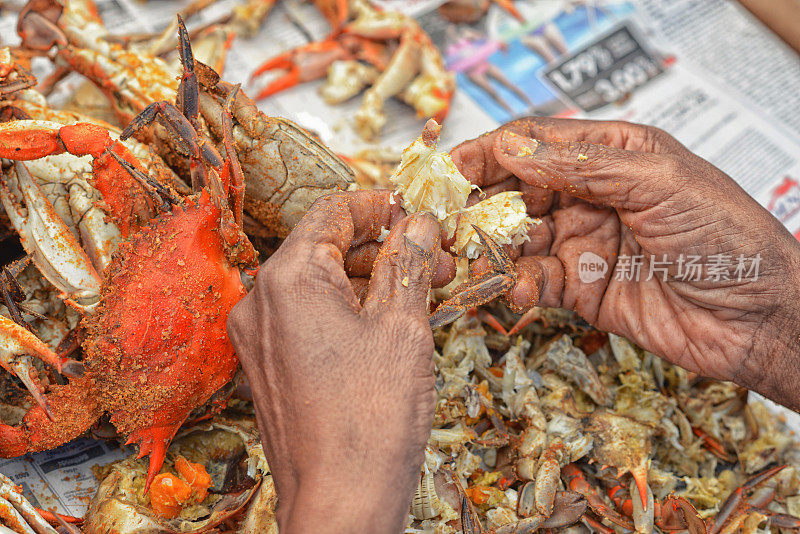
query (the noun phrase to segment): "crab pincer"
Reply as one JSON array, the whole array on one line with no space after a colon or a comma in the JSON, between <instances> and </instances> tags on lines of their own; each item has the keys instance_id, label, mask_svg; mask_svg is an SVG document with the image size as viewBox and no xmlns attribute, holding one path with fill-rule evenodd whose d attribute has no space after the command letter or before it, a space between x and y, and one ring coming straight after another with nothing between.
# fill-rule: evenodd
<instances>
[{"instance_id":1,"label":"crab pincer","mask_svg":"<svg viewBox=\"0 0 800 534\"><path fill-rule=\"evenodd\" d=\"M430 327L437 328L452 323L469 309L489 302L507 293L515 284L517 280L517 275L513 261L508 256L500 245L495 242L488 234L476 225L472 225L484 247L484 252L492 267L491 271L474 279L470 279L465 286L448 299L441 303L429 318Z\"/></svg>"},{"instance_id":2,"label":"crab pincer","mask_svg":"<svg viewBox=\"0 0 800 534\"><path fill-rule=\"evenodd\" d=\"M157 101L150 104L131 120L120 135L120 139L125 140L138 131L157 121L168 131L171 139L179 150L189 156L193 188L199 189L206 185L207 178L204 163L219 168L223 163L223 158L209 140L199 132L199 86L195 68L195 63L188 32L179 14L178 18L179 40L179 49L183 72L177 92L177 104L166 101Z\"/></svg>"}]
</instances>

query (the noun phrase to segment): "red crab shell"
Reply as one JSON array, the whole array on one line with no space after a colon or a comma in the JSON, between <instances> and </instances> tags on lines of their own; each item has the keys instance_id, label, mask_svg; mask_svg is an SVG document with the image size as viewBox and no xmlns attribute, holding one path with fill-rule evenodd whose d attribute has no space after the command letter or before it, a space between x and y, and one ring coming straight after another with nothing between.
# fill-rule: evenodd
<instances>
[{"instance_id":1,"label":"red crab shell","mask_svg":"<svg viewBox=\"0 0 800 534\"><path fill-rule=\"evenodd\" d=\"M50 421L40 406L32 408L18 427L0 425L0 456L15 457L30 451L50 449L81 434L104 413L109 413L116 428L132 442L140 442L140 456L151 455L147 486L161 467L167 447L175 433L193 410L204 403L234 375L239 362L227 335L226 320L232 308L245 294L238 268L229 262L222 232L223 212L204 190L199 197L185 199L184 204L151 220L151 226L139 229L120 247L106 271L102 289L102 299L94 314L83 320L88 339L83 343L86 372L65 386L54 386L47 399L55 421Z\"/></svg>"},{"instance_id":2,"label":"red crab shell","mask_svg":"<svg viewBox=\"0 0 800 534\"><path fill-rule=\"evenodd\" d=\"M237 268L228 262L219 230L221 211L204 191L198 200L188 200L186 206L174 208L173 213L159 217L121 247L108 269L99 310L84 321L88 336L84 346L88 374L92 376L112 423L133 442L140 442L140 455L151 454L151 466L160 465L168 443L191 412L206 401L234 375L238 362L226 330L226 320L232 308L246 293Z\"/></svg>"}]
</instances>

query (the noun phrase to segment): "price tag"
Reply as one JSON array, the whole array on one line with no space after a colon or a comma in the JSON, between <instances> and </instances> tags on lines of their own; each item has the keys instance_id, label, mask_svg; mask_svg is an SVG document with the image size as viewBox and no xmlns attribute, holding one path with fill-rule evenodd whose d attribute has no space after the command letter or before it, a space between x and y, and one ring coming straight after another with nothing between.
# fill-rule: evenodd
<instances>
[{"instance_id":1,"label":"price tag","mask_svg":"<svg viewBox=\"0 0 800 534\"><path fill-rule=\"evenodd\" d=\"M588 112L621 100L662 72L658 63L642 46L627 25L623 25L600 37L544 71L544 77L562 96L584 111Z\"/></svg>"}]
</instances>

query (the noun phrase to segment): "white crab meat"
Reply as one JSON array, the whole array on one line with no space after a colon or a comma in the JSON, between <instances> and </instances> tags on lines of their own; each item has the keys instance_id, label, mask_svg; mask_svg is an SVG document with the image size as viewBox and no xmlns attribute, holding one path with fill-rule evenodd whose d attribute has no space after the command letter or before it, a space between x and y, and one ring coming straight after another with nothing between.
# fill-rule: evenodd
<instances>
[{"instance_id":1,"label":"white crab meat","mask_svg":"<svg viewBox=\"0 0 800 534\"><path fill-rule=\"evenodd\" d=\"M345 101L357 95L368 85L374 82L380 74L377 69L354 60L347 61L342 60L333 62L329 68L326 83L321 89L322 98L329 104L337 104Z\"/></svg>"},{"instance_id":2,"label":"white crab meat","mask_svg":"<svg viewBox=\"0 0 800 534\"><path fill-rule=\"evenodd\" d=\"M476 259L483 250L483 246L473 226L479 227L499 244L504 245L508 244L520 245L528 239L528 229L531 224L540 224L540 220L531 218L527 215L526 206L519 191L500 192L462 211L459 215L451 217L442 224L449 236L455 234L455 241L451 251L457 254L465 256L470 259Z\"/></svg>"},{"instance_id":3,"label":"white crab meat","mask_svg":"<svg viewBox=\"0 0 800 534\"><path fill-rule=\"evenodd\" d=\"M409 213L421 212L430 212L441 221L458 212L466 205L467 198L474 187L459 171L447 152L438 152L436 148L440 127L432 118L426 125L421 136L410 146L404 150L400 164L390 178L396 189L402 196L404 209Z\"/></svg>"}]
</instances>

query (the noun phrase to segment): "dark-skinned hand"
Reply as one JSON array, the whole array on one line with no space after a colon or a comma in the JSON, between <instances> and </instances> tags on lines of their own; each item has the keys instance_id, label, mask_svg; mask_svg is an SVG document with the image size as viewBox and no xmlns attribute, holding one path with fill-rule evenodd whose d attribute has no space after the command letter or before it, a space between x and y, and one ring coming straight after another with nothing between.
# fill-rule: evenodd
<instances>
[{"instance_id":1,"label":"dark-skinned hand","mask_svg":"<svg viewBox=\"0 0 800 534\"><path fill-rule=\"evenodd\" d=\"M451 155L463 174L490 195L508 189L523 191L530 216L542 216L542 224L529 230L530 241L511 251L519 273L518 283L508 294L509 305L521 311L537 305L572 309L597 328L621 335L678 365L702 375L737 382L791 408L800 408L798 357L800 346L800 245L782 225L723 172L690 152L662 130L628 123L534 118L517 121L455 148ZM589 252L605 260L609 268L602 277L588 284L580 280L580 257ZM686 260L699 255L702 264L731 260L729 280L704 267L700 275L687 276ZM615 270L619 258L643 255L638 280L630 269ZM753 258L761 258L757 272L741 277L734 270L740 255L750 270ZM473 265L478 272L489 268L483 258ZM658 262L650 278L651 257Z\"/></svg>"},{"instance_id":2,"label":"dark-skinned hand","mask_svg":"<svg viewBox=\"0 0 800 534\"><path fill-rule=\"evenodd\" d=\"M415 486L434 414L433 336L427 320L427 297L432 284L441 286L454 276L454 259L442 250L439 224L429 215L406 216L397 202L390 204L388 191L364 191L330 195L317 201L277 251L261 266L253 289L229 315L229 332L252 388L263 446L279 495L278 521L281 532L401 532ZM383 245L377 242L383 228L392 228Z\"/></svg>"}]
</instances>

